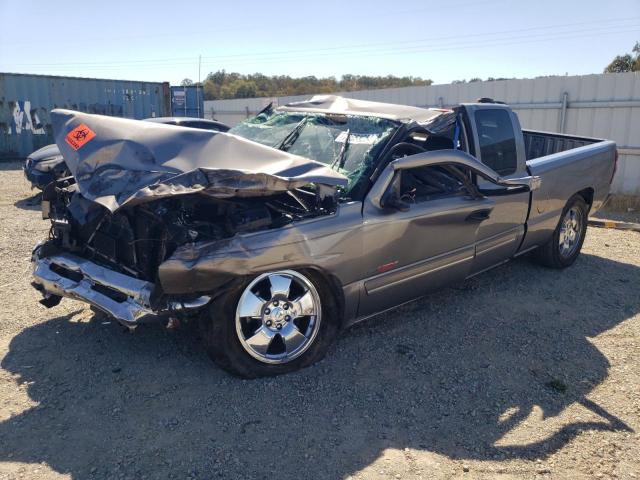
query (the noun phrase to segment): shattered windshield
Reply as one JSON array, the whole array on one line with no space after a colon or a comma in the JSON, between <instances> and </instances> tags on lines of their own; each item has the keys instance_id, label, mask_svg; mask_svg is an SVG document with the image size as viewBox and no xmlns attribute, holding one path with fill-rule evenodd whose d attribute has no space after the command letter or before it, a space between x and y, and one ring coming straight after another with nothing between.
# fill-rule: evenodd
<instances>
[{"instance_id":1,"label":"shattered windshield","mask_svg":"<svg viewBox=\"0 0 640 480\"><path fill-rule=\"evenodd\" d=\"M392 132L397 128L398 124L389 120L372 117L345 115L271 111L262 113L235 126L228 132L251 140L323 163L345 175L349 180L348 187L342 192L346 197L360 179L368 175L379 152Z\"/></svg>"}]
</instances>

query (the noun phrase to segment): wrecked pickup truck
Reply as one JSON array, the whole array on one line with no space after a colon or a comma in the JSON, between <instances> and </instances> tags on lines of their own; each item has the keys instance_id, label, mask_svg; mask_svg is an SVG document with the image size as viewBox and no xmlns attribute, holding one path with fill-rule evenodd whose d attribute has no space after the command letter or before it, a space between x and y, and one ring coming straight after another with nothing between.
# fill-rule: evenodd
<instances>
[{"instance_id":1,"label":"wrecked pickup truck","mask_svg":"<svg viewBox=\"0 0 640 480\"><path fill-rule=\"evenodd\" d=\"M599 208L607 198L616 163L616 147L611 141L523 130L510 107L487 100L450 109L427 109L320 95L308 101L267 109L223 134L60 110L51 112L57 142L73 176L51 183L43 192L43 215L51 221L50 237L33 250L34 285L43 295L42 303L51 308L65 296L87 302L130 328L149 321L197 323L211 357L228 372L247 377L279 374L306 366L321 358L341 328L456 281L460 281L528 252L544 265L561 269L574 263L585 237L588 213Z\"/></svg>"}]
</instances>

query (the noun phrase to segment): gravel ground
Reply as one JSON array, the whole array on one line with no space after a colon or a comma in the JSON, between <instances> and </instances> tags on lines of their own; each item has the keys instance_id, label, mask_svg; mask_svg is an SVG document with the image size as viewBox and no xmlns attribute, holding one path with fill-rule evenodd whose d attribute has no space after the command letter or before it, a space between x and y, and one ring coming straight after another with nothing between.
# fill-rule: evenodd
<instances>
[{"instance_id":1,"label":"gravel ground","mask_svg":"<svg viewBox=\"0 0 640 480\"><path fill-rule=\"evenodd\" d=\"M597 212L593 217L595 219L603 219L621 222L636 223L640 224L640 211L634 209L618 210L614 210L607 208Z\"/></svg>"},{"instance_id":2,"label":"gravel ground","mask_svg":"<svg viewBox=\"0 0 640 480\"><path fill-rule=\"evenodd\" d=\"M25 202L30 193L16 164L0 165L0 292L5 300L0 315L0 478L58 479L167 478L291 479L546 478L640 478L640 233L590 228L582 254L574 266L562 272L547 270L521 259L345 331L323 362L297 373L271 379L244 381L229 376L212 364L189 330L170 331L148 326L130 334L77 302L66 300L50 311L38 304L36 292L29 286L28 259L32 245L46 234L47 226L36 209Z\"/></svg>"}]
</instances>

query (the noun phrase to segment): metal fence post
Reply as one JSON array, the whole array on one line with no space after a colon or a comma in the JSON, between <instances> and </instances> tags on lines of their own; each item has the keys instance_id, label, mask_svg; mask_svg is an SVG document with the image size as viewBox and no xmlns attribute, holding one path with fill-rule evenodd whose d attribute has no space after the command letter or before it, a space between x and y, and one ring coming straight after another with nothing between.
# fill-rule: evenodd
<instances>
[{"instance_id":1,"label":"metal fence post","mask_svg":"<svg viewBox=\"0 0 640 480\"><path fill-rule=\"evenodd\" d=\"M565 133L566 116L568 105L568 92L563 92L560 120L559 132L561 133Z\"/></svg>"}]
</instances>

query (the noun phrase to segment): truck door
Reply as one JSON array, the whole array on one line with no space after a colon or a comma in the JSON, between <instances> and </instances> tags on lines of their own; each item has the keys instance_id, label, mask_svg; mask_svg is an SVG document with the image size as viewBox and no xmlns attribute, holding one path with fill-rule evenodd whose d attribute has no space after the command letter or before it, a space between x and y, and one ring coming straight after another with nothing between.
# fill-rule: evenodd
<instances>
[{"instance_id":1,"label":"truck door","mask_svg":"<svg viewBox=\"0 0 640 480\"><path fill-rule=\"evenodd\" d=\"M471 274L475 274L498 264L512 257L517 251L525 232L525 224L528 213L530 194L527 188L509 188L497 185L480 177L476 177L477 186L481 193L494 202L494 207L490 215L479 226L477 234L475 259L471 269ZM471 154L502 177L507 179L527 176L526 162L520 126L516 115L506 106L498 104L465 105L467 115L466 124L467 130L474 132L474 140Z\"/></svg>"},{"instance_id":2,"label":"truck door","mask_svg":"<svg viewBox=\"0 0 640 480\"><path fill-rule=\"evenodd\" d=\"M396 171L378 179L364 203L363 218L363 262L362 269L365 273L364 287L358 315L363 316L383 310L420 296L433 289L464 278L470 273L474 258L477 229L494 208L495 200L471 195L468 189L471 175L463 166L452 167L445 165L423 165ZM383 209L374 198L383 194L394 193Z\"/></svg>"}]
</instances>

